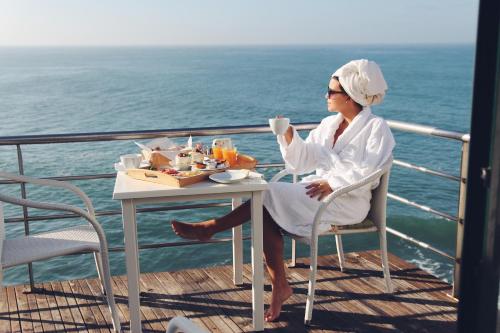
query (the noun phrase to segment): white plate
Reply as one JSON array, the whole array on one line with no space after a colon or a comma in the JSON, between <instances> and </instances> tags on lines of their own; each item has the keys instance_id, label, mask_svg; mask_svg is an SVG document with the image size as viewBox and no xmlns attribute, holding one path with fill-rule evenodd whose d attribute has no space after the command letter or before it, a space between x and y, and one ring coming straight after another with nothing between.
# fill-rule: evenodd
<instances>
[{"instance_id":1,"label":"white plate","mask_svg":"<svg viewBox=\"0 0 500 333\"><path fill-rule=\"evenodd\" d=\"M248 176L249 172L249 170L229 170L220 173L216 173L209 176L210 179L216 182L228 184L226 183L232 183L240 181L244 179Z\"/></svg>"}]
</instances>

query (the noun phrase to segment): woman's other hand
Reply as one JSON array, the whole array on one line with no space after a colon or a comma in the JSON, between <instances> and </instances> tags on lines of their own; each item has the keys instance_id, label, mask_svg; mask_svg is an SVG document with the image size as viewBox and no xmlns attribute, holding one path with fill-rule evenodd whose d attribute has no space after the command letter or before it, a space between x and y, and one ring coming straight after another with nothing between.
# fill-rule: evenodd
<instances>
[{"instance_id":1,"label":"woman's other hand","mask_svg":"<svg viewBox=\"0 0 500 333\"><path fill-rule=\"evenodd\" d=\"M329 184L326 180L320 180L322 181L317 181L313 182L306 186L307 191L306 194L312 198L318 196L318 201L322 200L324 198L333 192L333 191Z\"/></svg>"}]
</instances>

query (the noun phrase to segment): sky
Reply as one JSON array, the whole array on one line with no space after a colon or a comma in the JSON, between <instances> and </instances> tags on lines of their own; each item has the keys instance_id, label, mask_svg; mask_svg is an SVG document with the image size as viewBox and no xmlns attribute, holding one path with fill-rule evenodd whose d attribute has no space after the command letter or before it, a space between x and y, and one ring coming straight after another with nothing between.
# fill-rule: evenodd
<instances>
[{"instance_id":1,"label":"sky","mask_svg":"<svg viewBox=\"0 0 500 333\"><path fill-rule=\"evenodd\" d=\"M156 45L160 46L193 45L302 45L349 44L408 44L431 43L474 43L476 37L478 4L479 0L318 0L176 0L0 0L0 46L141 46Z\"/></svg>"}]
</instances>

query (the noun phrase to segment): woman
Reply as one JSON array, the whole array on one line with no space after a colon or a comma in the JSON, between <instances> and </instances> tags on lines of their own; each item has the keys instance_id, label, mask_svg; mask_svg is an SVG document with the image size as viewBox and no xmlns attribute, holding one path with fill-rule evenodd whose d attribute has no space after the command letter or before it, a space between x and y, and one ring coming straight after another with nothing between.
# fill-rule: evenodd
<instances>
[{"instance_id":1,"label":"woman","mask_svg":"<svg viewBox=\"0 0 500 333\"><path fill-rule=\"evenodd\" d=\"M304 178L297 184L281 182L270 183L264 194L264 255L272 286L272 298L270 306L265 314L265 321L273 321L278 318L283 303L294 293L286 280L283 258L283 232L302 237L310 237L314 215L323 199L335 189L352 183L373 172L390 158L395 143L389 127L383 119L372 114L369 105L379 104L383 99L387 86L379 66L374 62L363 59L352 61L338 69L331 77L326 96L328 111L337 114L324 118L317 128L311 131L306 140L301 139L296 130L290 125L284 135L278 135L277 139L287 170L292 173L303 174L315 171L315 174ZM372 189L378 185L378 181L353 191L334 200L324 214L325 219L343 225L359 223L366 217L369 209ZM223 217L192 224L172 221L172 227L175 233L183 238L205 240L211 238L215 233L234 227L250 220L250 205L248 201ZM320 232L328 230L332 225L325 222L318 227Z\"/></svg>"}]
</instances>

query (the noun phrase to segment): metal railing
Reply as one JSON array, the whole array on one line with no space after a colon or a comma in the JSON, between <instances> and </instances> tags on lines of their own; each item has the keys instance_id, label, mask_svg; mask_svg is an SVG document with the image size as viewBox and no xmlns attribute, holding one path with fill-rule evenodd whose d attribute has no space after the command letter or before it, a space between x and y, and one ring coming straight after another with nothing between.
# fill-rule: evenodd
<instances>
[{"instance_id":1,"label":"metal railing","mask_svg":"<svg viewBox=\"0 0 500 333\"><path fill-rule=\"evenodd\" d=\"M453 285L453 296L457 297L459 293L459 270L461 258L463 231L463 224L465 209L465 197L467 181L467 167L470 136L466 134L443 130L433 127L388 120L388 124L392 129L405 132L460 141L462 145L460 175L456 176L398 160L394 160L394 165L449 180L460 182L459 195L459 202L457 216L453 216L394 194L389 193L388 197L394 200L452 221L458 222L456 252L454 257L426 243L391 228L387 228L387 232L440 255L455 261ZM16 146L19 174L24 174L24 165L21 146L26 145L67 143L145 139L155 138L165 136L169 137L208 136L242 134L269 133L271 129L266 125L251 125L247 126L213 127L201 128L137 131L105 132L68 134L18 136L0 137L0 146ZM22 217L11 217L5 219L5 223L24 223L24 230L26 235L30 234L29 222L34 221L67 219L77 217L72 214L44 215L30 215L28 210L24 208ZM230 203L210 203L160 207L138 209L137 213L230 206ZM216 239L202 242L194 241L168 243L144 244L138 249L148 249L204 243L228 242L232 239ZM53 177L48 178L67 181L114 178L116 173ZM293 125L300 131L315 129L318 123L300 123ZM105 211L95 211L97 216L121 215L121 210L107 210ZM257 164L257 168L283 167L284 163ZM29 264L29 272L30 286L34 285L32 268ZM26 198L26 187L21 183L21 197ZM0 184L11 184L16 182L5 180L0 180ZM110 248L110 251L124 251L123 247Z\"/></svg>"}]
</instances>

